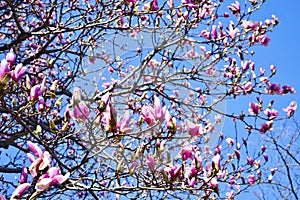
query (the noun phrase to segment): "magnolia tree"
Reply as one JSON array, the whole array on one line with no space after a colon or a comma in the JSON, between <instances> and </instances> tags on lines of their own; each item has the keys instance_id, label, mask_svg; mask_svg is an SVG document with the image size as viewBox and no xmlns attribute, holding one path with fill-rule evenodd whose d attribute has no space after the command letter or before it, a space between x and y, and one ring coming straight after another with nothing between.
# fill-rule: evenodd
<instances>
[{"instance_id":1,"label":"magnolia tree","mask_svg":"<svg viewBox=\"0 0 300 200\"><path fill-rule=\"evenodd\" d=\"M267 46L270 41L268 34L279 23L276 16L269 16L261 21L252 20L252 15L263 6L265 0L243 0L232 2L220 0L192 0L172 1L124 0L120 1L92 0L77 1L73 0L20 1L0 0L0 39L1 65L0 69L1 115L0 137L1 159L0 171L1 177L0 199L36 199L40 198L71 199L135 199L139 198L156 199L227 199L232 199L257 185L272 184L272 177L276 175L276 165L268 164L268 144L277 144L278 137L273 138L273 143L260 139L266 137L277 120L292 117L297 106L295 101L286 107L273 107L273 100L264 100L264 95L281 95L295 92L291 86L274 83L271 78L276 74L276 67L272 65L261 68L255 67L253 46ZM226 102L239 102L242 96L250 96L243 111L225 110ZM230 122L223 131L224 121ZM281 186L290 183L286 180ZM297 190L291 186L295 195Z\"/></svg>"}]
</instances>

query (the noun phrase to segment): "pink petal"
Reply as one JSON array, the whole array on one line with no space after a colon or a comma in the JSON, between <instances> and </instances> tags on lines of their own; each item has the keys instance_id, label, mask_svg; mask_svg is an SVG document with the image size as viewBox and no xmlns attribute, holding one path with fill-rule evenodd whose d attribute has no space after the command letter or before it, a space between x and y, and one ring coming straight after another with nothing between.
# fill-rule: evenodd
<instances>
[{"instance_id":1,"label":"pink petal","mask_svg":"<svg viewBox=\"0 0 300 200\"><path fill-rule=\"evenodd\" d=\"M21 198L26 191L31 185L30 183L24 183L20 185L19 185L13 193L11 199L21 199Z\"/></svg>"},{"instance_id":2,"label":"pink petal","mask_svg":"<svg viewBox=\"0 0 300 200\"><path fill-rule=\"evenodd\" d=\"M37 192L41 192L47 190L51 187L52 183L52 178L45 178L41 179L36 185L35 188Z\"/></svg>"},{"instance_id":3,"label":"pink petal","mask_svg":"<svg viewBox=\"0 0 300 200\"><path fill-rule=\"evenodd\" d=\"M44 170L45 168L50 166L51 162L51 160L50 155L48 151L45 151L43 155L42 163L40 164L39 169L40 170Z\"/></svg>"},{"instance_id":4,"label":"pink petal","mask_svg":"<svg viewBox=\"0 0 300 200\"><path fill-rule=\"evenodd\" d=\"M61 175L56 175L53 179L53 183L56 184L62 184L63 183L69 178L70 174L71 173L68 173L64 175L64 176L60 174Z\"/></svg>"},{"instance_id":5,"label":"pink petal","mask_svg":"<svg viewBox=\"0 0 300 200\"><path fill-rule=\"evenodd\" d=\"M41 157L43 156L43 153L39 146L37 144L33 143L30 141L27 142L28 147L32 153L36 156Z\"/></svg>"}]
</instances>

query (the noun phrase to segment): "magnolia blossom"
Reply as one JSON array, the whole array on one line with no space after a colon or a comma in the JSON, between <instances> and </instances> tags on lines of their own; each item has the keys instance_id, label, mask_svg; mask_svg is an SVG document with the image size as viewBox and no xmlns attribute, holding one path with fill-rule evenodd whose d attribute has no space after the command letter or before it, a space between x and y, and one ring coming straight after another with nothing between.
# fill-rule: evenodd
<instances>
[{"instance_id":1,"label":"magnolia blossom","mask_svg":"<svg viewBox=\"0 0 300 200\"><path fill-rule=\"evenodd\" d=\"M234 198L234 191L230 191L232 192L227 192L226 194L227 200L233 200Z\"/></svg>"},{"instance_id":2,"label":"magnolia blossom","mask_svg":"<svg viewBox=\"0 0 300 200\"><path fill-rule=\"evenodd\" d=\"M252 115L258 115L260 112L260 108L259 104L252 102L251 103L250 101L249 106L248 112Z\"/></svg>"},{"instance_id":3,"label":"magnolia blossom","mask_svg":"<svg viewBox=\"0 0 300 200\"><path fill-rule=\"evenodd\" d=\"M268 107L264 112L266 116L267 116L269 120L273 120L273 119L277 118L278 114L278 111L274 109L270 110Z\"/></svg>"},{"instance_id":4,"label":"magnolia blossom","mask_svg":"<svg viewBox=\"0 0 300 200\"><path fill-rule=\"evenodd\" d=\"M266 90L267 93L270 94L281 94L281 89L279 84L269 84L268 88Z\"/></svg>"},{"instance_id":5,"label":"magnolia blossom","mask_svg":"<svg viewBox=\"0 0 300 200\"><path fill-rule=\"evenodd\" d=\"M171 168L170 167L164 168L164 171L167 175L168 180L170 181L174 181L179 175L182 171L182 165L177 165Z\"/></svg>"},{"instance_id":6,"label":"magnolia blossom","mask_svg":"<svg viewBox=\"0 0 300 200\"><path fill-rule=\"evenodd\" d=\"M211 179L210 180L207 184L209 188L214 188L212 189L218 188L218 182L216 177L215 177ZM206 179L208 179L207 177Z\"/></svg>"},{"instance_id":7,"label":"magnolia blossom","mask_svg":"<svg viewBox=\"0 0 300 200\"><path fill-rule=\"evenodd\" d=\"M214 168L215 169L217 170L215 171L219 171L220 167L220 158L221 160L220 154L216 154L212 159L212 164Z\"/></svg>"},{"instance_id":8,"label":"magnolia blossom","mask_svg":"<svg viewBox=\"0 0 300 200\"><path fill-rule=\"evenodd\" d=\"M17 82L20 80L25 73L27 69L27 67L25 67L21 64L18 64L15 68L11 73L11 76L14 81Z\"/></svg>"},{"instance_id":9,"label":"magnolia blossom","mask_svg":"<svg viewBox=\"0 0 300 200\"><path fill-rule=\"evenodd\" d=\"M10 65L6 59L3 59L0 64L0 79L2 79L6 73L10 72Z\"/></svg>"},{"instance_id":10,"label":"magnolia blossom","mask_svg":"<svg viewBox=\"0 0 300 200\"><path fill-rule=\"evenodd\" d=\"M177 129L176 120L176 118L171 116L168 110L166 110L165 113L165 118L167 129L173 134L175 134Z\"/></svg>"},{"instance_id":11,"label":"magnolia blossom","mask_svg":"<svg viewBox=\"0 0 300 200\"><path fill-rule=\"evenodd\" d=\"M269 121L267 122L266 122L262 124L261 125L260 132L261 134L265 134L267 131L272 129L273 127L273 121Z\"/></svg>"},{"instance_id":12,"label":"magnolia blossom","mask_svg":"<svg viewBox=\"0 0 300 200\"><path fill-rule=\"evenodd\" d=\"M194 148L192 146L188 145L184 147L181 151L181 153L183 160L187 160L188 158L193 159L194 159Z\"/></svg>"},{"instance_id":13,"label":"magnolia blossom","mask_svg":"<svg viewBox=\"0 0 300 200\"><path fill-rule=\"evenodd\" d=\"M236 3L232 3L231 6L228 6L228 9L231 10L231 11L234 15L239 16L240 14L240 3L237 1L234 2Z\"/></svg>"},{"instance_id":14,"label":"magnolia blossom","mask_svg":"<svg viewBox=\"0 0 300 200\"><path fill-rule=\"evenodd\" d=\"M46 89L46 78L44 78L41 84L36 85L31 88L30 95L30 100L33 101L37 100L39 96L41 96Z\"/></svg>"},{"instance_id":15,"label":"magnolia blossom","mask_svg":"<svg viewBox=\"0 0 300 200\"><path fill-rule=\"evenodd\" d=\"M250 82L246 82L242 87L242 88L245 94L246 93L251 94L251 93L253 89L253 87L252 82L248 81Z\"/></svg>"},{"instance_id":16,"label":"magnolia blossom","mask_svg":"<svg viewBox=\"0 0 300 200\"><path fill-rule=\"evenodd\" d=\"M11 200L16 199L21 199L23 195L31 185L30 183L24 183L20 185L16 188L11 197Z\"/></svg>"},{"instance_id":17,"label":"magnolia blossom","mask_svg":"<svg viewBox=\"0 0 300 200\"><path fill-rule=\"evenodd\" d=\"M252 166L253 164L253 159L249 156L247 156L247 160L248 164Z\"/></svg>"},{"instance_id":18,"label":"magnolia blossom","mask_svg":"<svg viewBox=\"0 0 300 200\"><path fill-rule=\"evenodd\" d=\"M295 112L295 111L297 108L297 103L294 101L292 101L287 108L284 108L283 111L285 111L287 113L287 117L289 118L293 116Z\"/></svg>"},{"instance_id":19,"label":"magnolia blossom","mask_svg":"<svg viewBox=\"0 0 300 200\"><path fill-rule=\"evenodd\" d=\"M185 126L187 131L190 136L202 136L203 134L203 128L201 124L193 124L195 123L188 121L190 120L185 120Z\"/></svg>"},{"instance_id":20,"label":"magnolia blossom","mask_svg":"<svg viewBox=\"0 0 300 200\"><path fill-rule=\"evenodd\" d=\"M140 161L139 160L135 160L132 164L129 169L131 176L133 174L136 168L140 163Z\"/></svg>"},{"instance_id":21,"label":"magnolia blossom","mask_svg":"<svg viewBox=\"0 0 300 200\"><path fill-rule=\"evenodd\" d=\"M79 103L74 105L73 110L72 112L68 106L65 111L65 115L66 115L70 116L73 120L77 120L79 119L83 121L84 123L87 120L90 114L89 109L86 104L82 101Z\"/></svg>"},{"instance_id":22,"label":"magnolia blossom","mask_svg":"<svg viewBox=\"0 0 300 200\"><path fill-rule=\"evenodd\" d=\"M154 125L157 120L161 120L165 119L166 109L166 107L162 107L159 98L156 96L154 96L154 103L153 107L152 107L148 105L143 105L141 110L141 114L143 118L146 122L146 123L150 125Z\"/></svg>"},{"instance_id":23,"label":"magnolia blossom","mask_svg":"<svg viewBox=\"0 0 300 200\"><path fill-rule=\"evenodd\" d=\"M250 185L254 185L256 180L256 179L255 175L249 175L247 178L248 184Z\"/></svg>"},{"instance_id":24,"label":"magnolia blossom","mask_svg":"<svg viewBox=\"0 0 300 200\"><path fill-rule=\"evenodd\" d=\"M19 182L22 183L28 182L27 181L28 175L28 171L27 167L23 167L21 173Z\"/></svg>"},{"instance_id":25,"label":"magnolia blossom","mask_svg":"<svg viewBox=\"0 0 300 200\"><path fill-rule=\"evenodd\" d=\"M130 114L129 110L126 110L122 118L118 120L117 125L118 128L121 133L126 133L132 130L131 129L130 127L129 129L130 118L131 120L130 115Z\"/></svg>"},{"instance_id":26,"label":"magnolia blossom","mask_svg":"<svg viewBox=\"0 0 300 200\"><path fill-rule=\"evenodd\" d=\"M187 180L189 188L190 187L194 187L195 181L196 181L195 177L192 177L191 179L188 178Z\"/></svg>"},{"instance_id":27,"label":"magnolia blossom","mask_svg":"<svg viewBox=\"0 0 300 200\"><path fill-rule=\"evenodd\" d=\"M33 156L31 153L27 153L27 155L31 163L32 163L30 167L29 166L29 170L32 176L35 177L37 176L38 172L43 170L50 166L51 162L52 162L50 156L49 152L45 151L44 153L37 144L33 143L30 141L27 142L28 147L33 154ZM37 158L34 157L36 156Z\"/></svg>"},{"instance_id":28,"label":"magnolia blossom","mask_svg":"<svg viewBox=\"0 0 300 200\"><path fill-rule=\"evenodd\" d=\"M283 86L282 87L282 93L285 94L289 93L294 94L295 93L295 89L291 86L285 85Z\"/></svg>"},{"instance_id":29,"label":"magnolia blossom","mask_svg":"<svg viewBox=\"0 0 300 200\"><path fill-rule=\"evenodd\" d=\"M261 42L263 46L268 46L269 43L271 39L266 36L267 35L263 35L259 37L259 41Z\"/></svg>"},{"instance_id":30,"label":"magnolia blossom","mask_svg":"<svg viewBox=\"0 0 300 200\"><path fill-rule=\"evenodd\" d=\"M151 107L147 105L143 105L141 109L141 113L142 117L145 121L147 124L152 125L153 125L155 121L155 117L153 108L151 108Z\"/></svg>"},{"instance_id":31,"label":"magnolia blossom","mask_svg":"<svg viewBox=\"0 0 300 200\"><path fill-rule=\"evenodd\" d=\"M100 112L104 112L108 104L110 97L110 93L108 92L106 93L102 96L99 104L98 109Z\"/></svg>"},{"instance_id":32,"label":"magnolia blossom","mask_svg":"<svg viewBox=\"0 0 300 200\"><path fill-rule=\"evenodd\" d=\"M11 49L9 53L7 53L6 58L7 61L10 65L11 66L15 63L16 59L16 56L14 52L13 53L13 49L12 51Z\"/></svg>"},{"instance_id":33,"label":"magnolia blossom","mask_svg":"<svg viewBox=\"0 0 300 200\"><path fill-rule=\"evenodd\" d=\"M235 26L231 24L228 29L227 32L231 39L234 39L236 37L238 29L233 27Z\"/></svg>"},{"instance_id":34,"label":"magnolia blossom","mask_svg":"<svg viewBox=\"0 0 300 200\"><path fill-rule=\"evenodd\" d=\"M105 127L105 129L107 132L116 131L117 119L117 113L115 109L111 103L108 103L106 107L106 109L104 113L103 114L102 122L104 123ZM123 128L127 128L126 127L127 122L126 122L121 126L125 125L124 126ZM125 119L128 120L130 119Z\"/></svg>"},{"instance_id":35,"label":"magnolia blossom","mask_svg":"<svg viewBox=\"0 0 300 200\"><path fill-rule=\"evenodd\" d=\"M235 145L234 144L234 140L231 138L226 138L226 141L229 146Z\"/></svg>"},{"instance_id":36,"label":"magnolia blossom","mask_svg":"<svg viewBox=\"0 0 300 200\"><path fill-rule=\"evenodd\" d=\"M147 165L148 165L151 172L154 172L155 168L155 162L154 158L150 155L148 153L147 158Z\"/></svg>"},{"instance_id":37,"label":"magnolia blossom","mask_svg":"<svg viewBox=\"0 0 300 200\"><path fill-rule=\"evenodd\" d=\"M49 189L52 185L57 184L59 184L58 185L63 183L69 178L70 174L71 173L64 174L66 175L61 175L59 169L55 167L53 167L49 169L46 174L43 175L39 178L35 187L36 191L39 192L45 191Z\"/></svg>"}]
</instances>

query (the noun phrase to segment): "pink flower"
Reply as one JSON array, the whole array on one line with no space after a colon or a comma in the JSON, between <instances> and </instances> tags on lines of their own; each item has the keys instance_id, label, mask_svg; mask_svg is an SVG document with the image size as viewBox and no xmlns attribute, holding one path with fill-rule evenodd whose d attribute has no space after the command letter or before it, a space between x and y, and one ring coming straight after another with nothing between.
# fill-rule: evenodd
<instances>
[{"instance_id":1,"label":"pink flower","mask_svg":"<svg viewBox=\"0 0 300 200\"><path fill-rule=\"evenodd\" d=\"M250 185L254 185L256 180L256 179L255 175L249 175L247 178L248 184Z\"/></svg>"},{"instance_id":2,"label":"pink flower","mask_svg":"<svg viewBox=\"0 0 300 200\"><path fill-rule=\"evenodd\" d=\"M141 110L141 114L143 118L146 122L146 123L150 125L154 125L155 121L154 110L153 108L147 105L143 105L142 109Z\"/></svg>"},{"instance_id":3,"label":"pink flower","mask_svg":"<svg viewBox=\"0 0 300 200\"><path fill-rule=\"evenodd\" d=\"M30 141L28 141L27 144L30 150L34 155L30 154L31 153L27 153L27 155L31 163L32 163L30 167L29 166L29 170L32 176L35 177L37 176L38 172L43 170L50 166L51 162L51 160L49 152L46 151L44 152L39 148L37 144L33 143ZM33 155L37 156L37 158L33 157L35 156Z\"/></svg>"},{"instance_id":4,"label":"pink flower","mask_svg":"<svg viewBox=\"0 0 300 200\"><path fill-rule=\"evenodd\" d=\"M215 40L218 36L217 35L217 32L216 25L212 25L211 35L214 37Z\"/></svg>"},{"instance_id":5,"label":"pink flower","mask_svg":"<svg viewBox=\"0 0 300 200\"><path fill-rule=\"evenodd\" d=\"M43 156L43 152L37 144L30 142L32 141L27 141L27 144L29 149L34 155L38 157L42 157Z\"/></svg>"},{"instance_id":6,"label":"pink flower","mask_svg":"<svg viewBox=\"0 0 300 200\"><path fill-rule=\"evenodd\" d=\"M171 168L167 167L168 168L164 168L164 173L165 171L168 175L168 180L170 181L174 181L179 175L182 171L182 165L177 165Z\"/></svg>"},{"instance_id":7,"label":"pink flower","mask_svg":"<svg viewBox=\"0 0 300 200\"><path fill-rule=\"evenodd\" d=\"M18 82L25 73L27 69L27 67L23 67L23 65L22 64L18 64L15 68L11 73L11 76L14 81Z\"/></svg>"},{"instance_id":8,"label":"pink flower","mask_svg":"<svg viewBox=\"0 0 300 200\"><path fill-rule=\"evenodd\" d=\"M167 3L169 7L169 8L173 8L174 6L174 1L172 0L168 0Z\"/></svg>"},{"instance_id":9,"label":"pink flower","mask_svg":"<svg viewBox=\"0 0 300 200\"><path fill-rule=\"evenodd\" d=\"M294 94L295 93L295 89L291 86L285 85L283 86L282 87L282 94L286 94L289 93Z\"/></svg>"},{"instance_id":10,"label":"pink flower","mask_svg":"<svg viewBox=\"0 0 300 200\"><path fill-rule=\"evenodd\" d=\"M176 120L176 118L174 117L172 118L168 110L166 110L165 113L165 119L167 128L169 131L170 132L173 134L175 134L177 129Z\"/></svg>"},{"instance_id":11,"label":"pink flower","mask_svg":"<svg viewBox=\"0 0 300 200\"><path fill-rule=\"evenodd\" d=\"M266 90L267 93L270 94L281 94L281 89L279 84L270 84Z\"/></svg>"},{"instance_id":12,"label":"pink flower","mask_svg":"<svg viewBox=\"0 0 300 200\"><path fill-rule=\"evenodd\" d=\"M190 146L188 146L184 147L181 151L181 153L183 160L187 160L188 158L193 159L194 159L194 148Z\"/></svg>"},{"instance_id":13,"label":"pink flower","mask_svg":"<svg viewBox=\"0 0 300 200\"><path fill-rule=\"evenodd\" d=\"M22 183L24 184L19 185L15 190L12 195L11 199L21 199L23 195L31 185L32 184L26 183Z\"/></svg>"},{"instance_id":14,"label":"pink flower","mask_svg":"<svg viewBox=\"0 0 300 200\"><path fill-rule=\"evenodd\" d=\"M123 118L118 121L117 126L118 127L120 132L122 133L126 133L130 131L131 129L129 127L130 119L130 115L129 110L126 110L124 114Z\"/></svg>"},{"instance_id":15,"label":"pink flower","mask_svg":"<svg viewBox=\"0 0 300 200\"><path fill-rule=\"evenodd\" d=\"M253 70L254 70L254 66L255 66L254 62L250 61L252 60L248 60L246 61L242 61L241 64L243 71L247 71L249 68Z\"/></svg>"},{"instance_id":16,"label":"pink flower","mask_svg":"<svg viewBox=\"0 0 300 200\"><path fill-rule=\"evenodd\" d=\"M272 129L273 125L273 121L269 121L267 122L266 122L262 124L261 125L260 132L261 134L265 134L267 131Z\"/></svg>"},{"instance_id":17,"label":"pink flower","mask_svg":"<svg viewBox=\"0 0 300 200\"><path fill-rule=\"evenodd\" d=\"M236 1L236 2L231 4L231 6L228 6L228 9L232 11L231 12L236 16L239 16L240 14L240 5L238 1Z\"/></svg>"},{"instance_id":18,"label":"pink flower","mask_svg":"<svg viewBox=\"0 0 300 200\"><path fill-rule=\"evenodd\" d=\"M229 146L235 145L234 144L234 140L231 138L227 138L226 141Z\"/></svg>"},{"instance_id":19,"label":"pink flower","mask_svg":"<svg viewBox=\"0 0 300 200\"><path fill-rule=\"evenodd\" d=\"M33 86L31 89L30 94L30 100L33 101L37 100L39 96L41 96L45 90L46 88L46 78L44 78L41 84Z\"/></svg>"},{"instance_id":20,"label":"pink flower","mask_svg":"<svg viewBox=\"0 0 300 200\"><path fill-rule=\"evenodd\" d=\"M14 50L10 50L10 51L8 54L7 52L6 59L10 66L14 65L14 64L16 60L16 56L14 52L12 51Z\"/></svg>"},{"instance_id":21,"label":"pink flower","mask_svg":"<svg viewBox=\"0 0 300 200\"><path fill-rule=\"evenodd\" d=\"M150 125L154 125L155 121L158 120L162 121L161 120L165 119L166 108L164 107L162 108L159 98L156 96L154 96L154 103L153 108L148 105L143 105L142 109L141 110L141 114L144 120Z\"/></svg>"},{"instance_id":22,"label":"pink flower","mask_svg":"<svg viewBox=\"0 0 300 200\"><path fill-rule=\"evenodd\" d=\"M233 200L234 198L234 191L230 191L232 192L227 192L226 194L227 200Z\"/></svg>"},{"instance_id":23,"label":"pink flower","mask_svg":"<svg viewBox=\"0 0 300 200\"><path fill-rule=\"evenodd\" d=\"M215 171L219 171L220 167L220 160L221 158L219 154L216 154L212 159L212 164L214 168L215 169L217 170Z\"/></svg>"},{"instance_id":24,"label":"pink flower","mask_svg":"<svg viewBox=\"0 0 300 200\"><path fill-rule=\"evenodd\" d=\"M223 16L226 18L230 17L229 16L229 13L228 12L224 12Z\"/></svg>"},{"instance_id":25,"label":"pink flower","mask_svg":"<svg viewBox=\"0 0 300 200\"><path fill-rule=\"evenodd\" d=\"M6 73L10 72L10 66L7 60L5 59L4 58L1 62L0 67L0 79L2 79Z\"/></svg>"},{"instance_id":26,"label":"pink flower","mask_svg":"<svg viewBox=\"0 0 300 200\"><path fill-rule=\"evenodd\" d=\"M153 0L150 4L150 11L157 11L159 9L158 5L158 1L157 0Z\"/></svg>"},{"instance_id":27,"label":"pink flower","mask_svg":"<svg viewBox=\"0 0 300 200\"><path fill-rule=\"evenodd\" d=\"M155 170L155 162L154 158L150 155L148 153L147 158L147 165L148 165L151 172L154 172Z\"/></svg>"},{"instance_id":28,"label":"pink flower","mask_svg":"<svg viewBox=\"0 0 300 200\"><path fill-rule=\"evenodd\" d=\"M187 180L189 188L190 187L194 187L195 181L196 181L195 177L192 177L191 179L188 178Z\"/></svg>"},{"instance_id":29,"label":"pink flower","mask_svg":"<svg viewBox=\"0 0 300 200\"><path fill-rule=\"evenodd\" d=\"M61 175L59 169L55 167L53 167L49 169L46 174L42 175L38 180L36 185L35 188L37 192L40 192L48 190L51 186L55 184L59 185L63 183L69 178L70 174L71 173L64 174L66 175Z\"/></svg>"},{"instance_id":30,"label":"pink flower","mask_svg":"<svg viewBox=\"0 0 300 200\"><path fill-rule=\"evenodd\" d=\"M28 171L27 167L23 167L21 173L20 177L20 181L18 182L23 183L27 182L28 175Z\"/></svg>"},{"instance_id":31,"label":"pink flower","mask_svg":"<svg viewBox=\"0 0 300 200\"><path fill-rule=\"evenodd\" d=\"M277 118L278 114L278 111L274 109L271 110L268 108L264 111L265 115L267 115L267 116L269 120L273 120L273 119Z\"/></svg>"},{"instance_id":32,"label":"pink flower","mask_svg":"<svg viewBox=\"0 0 300 200\"><path fill-rule=\"evenodd\" d=\"M249 94L252 92L253 88L252 82L248 81L250 82L246 82L246 83L242 88L244 92L244 93Z\"/></svg>"},{"instance_id":33,"label":"pink flower","mask_svg":"<svg viewBox=\"0 0 300 200\"><path fill-rule=\"evenodd\" d=\"M248 112L252 115L258 115L260 112L260 108L259 104L252 102L251 103L250 101L249 106Z\"/></svg>"},{"instance_id":34,"label":"pink flower","mask_svg":"<svg viewBox=\"0 0 300 200\"><path fill-rule=\"evenodd\" d=\"M139 165L140 161L139 160L135 160L137 161L134 161L130 167L130 169L129 169L131 176L134 172L136 167Z\"/></svg>"},{"instance_id":35,"label":"pink flower","mask_svg":"<svg viewBox=\"0 0 300 200\"><path fill-rule=\"evenodd\" d=\"M202 136L203 132L203 128L201 124L199 124L197 125L193 123L188 120L185 121L185 126L189 135L192 136Z\"/></svg>"},{"instance_id":36,"label":"pink flower","mask_svg":"<svg viewBox=\"0 0 300 200\"><path fill-rule=\"evenodd\" d=\"M115 132L117 127L117 114L115 109L111 103L108 103L106 107L106 109L104 113L103 114L103 122L105 126L105 130L108 132L112 132L111 131ZM123 124L126 125L126 124L127 123Z\"/></svg>"},{"instance_id":37,"label":"pink flower","mask_svg":"<svg viewBox=\"0 0 300 200\"><path fill-rule=\"evenodd\" d=\"M283 111L285 111L287 113L287 117L289 118L293 116L295 112L295 111L297 108L297 103L294 101L292 101L287 108L284 108Z\"/></svg>"},{"instance_id":38,"label":"pink flower","mask_svg":"<svg viewBox=\"0 0 300 200\"><path fill-rule=\"evenodd\" d=\"M263 156L266 162L268 162L268 155L267 154L263 154Z\"/></svg>"},{"instance_id":39,"label":"pink flower","mask_svg":"<svg viewBox=\"0 0 300 200\"><path fill-rule=\"evenodd\" d=\"M201 32L201 36L202 36L207 39L210 40L211 38L210 32L207 30L202 30Z\"/></svg>"},{"instance_id":40,"label":"pink flower","mask_svg":"<svg viewBox=\"0 0 300 200\"><path fill-rule=\"evenodd\" d=\"M247 156L247 160L248 164L252 166L253 164L253 159L249 156Z\"/></svg>"},{"instance_id":41,"label":"pink flower","mask_svg":"<svg viewBox=\"0 0 300 200\"><path fill-rule=\"evenodd\" d=\"M100 103L98 108L100 112L106 111L105 110L108 104L110 97L110 93L108 92L104 94L101 98Z\"/></svg>"},{"instance_id":42,"label":"pink flower","mask_svg":"<svg viewBox=\"0 0 300 200\"><path fill-rule=\"evenodd\" d=\"M82 101L80 103L73 105L73 111L70 111L69 107L67 107L65 111L65 115L69 115L73 120L77 120L79 119L83 121L84 123L87 120L90 114L89 109L86 104Z\"/></svg>"},{"instance_id":43,"label":"pink flower","mask_svg":"<svg viewBox=\"0 0 300 200\"><path fill-rule=\"evenodd\" d=\"M259 41L261 42L263 46L268 46L268 42L269 43L271 39L266 36L267 35L263 35L259 37Z\"/></svg>"},{"instance_id":44,"label":"pink flower","mask_svg":"<svg viewBox=\"0 0 300 200\"><path fill-rule=\"evenodd\" d=\"M234 39L235 38L237 34L237 30L239 29L233 27L235 26L231 24L229 27L229 30L228 28L227 32L231 39Z\"/></svg>"},{"instance_id":45,"label":"pink flower","mask_svg":"<svg viewBox=\"0 0 300 200\"><path fill-rule=\"evenodd\" d=\"M270 65L270 69L273 75L274 74L276 73L276 66L272 65Z\"/></svg>"},{"instance_id":46,"label":"pink flower","mask_svg":"<svg viewBox=\"0 0 300 200\"><path fill-rule=\"evenodd\" d=\"M218 188L218 182L216 177L212 178L208 184L207 184L209 188L213 188L214 189Z\"/></svg>"}]
</instances>

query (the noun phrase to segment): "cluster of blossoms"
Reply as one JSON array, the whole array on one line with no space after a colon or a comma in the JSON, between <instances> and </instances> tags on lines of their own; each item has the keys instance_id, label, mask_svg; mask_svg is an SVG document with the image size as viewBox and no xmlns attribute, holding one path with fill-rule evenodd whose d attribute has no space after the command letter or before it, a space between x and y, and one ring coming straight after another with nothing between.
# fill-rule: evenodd
<instances>
[{"instance_id":1,"label":"cluster of blossoms","mask_svg":"<svg viewBox=\"0 0 300 200\"><path fill-rule=\"evenodd\" d=\"M24 67L21 63L14 66L16 61L16 57L15 53L11 50L8 54L7 52L6 58L2 59L0 66L0 79L1 85L6 85L9 79L9 77L11 77L13 81L17 83L22 77L25 73L27 69L27 67Z\"/></svg>"},{"instance_id":2,"label":"cluster of blossoms","mask_svg":"<svg viewBox=\"0 0 300 200\"><path fill-rule=\"evenodd\" d=\"M31 164L29 168L25 167L22 168L22 172L20 176L20 181L19 179L20 184L15 190L12 195L11 199L21 199L25 193L30 187L34 186L35 191L30 198L36 197L49 189L54 185L60 185L66 181L70 176L69 172L64 175L61 174L59 168L55 167L51 167L52 162L51 157L48 151L42 151L38 145L29 141L27 143L28 147L31 152L27 154L29 160ZM28 182L28 170L33 179L32 183L36 184L34 185Z\"/></svg>"},{"instance_id":3,"label":"cluster of blossoms","mask_svg":"<svg viewBox=\"0 0 300 200\"><path fill-rule=\"evenodd\" d=\"M216 131L215 124L221 123L222 118L218 115L212 123L209 118L213 111L218 111L217 104L229 98L256 93L262 93L261 88L268 94L282 95L295 92L291 86L275 84L269 80L276 72L276 66L270 66L271 76L266 78L264 69L257 70L253 61L245 58L248 54L248 47L258 44L268 46L270 39L266 35L278 22L276 15L264 22L250 21L250 14L257 9L258 0L245 1L245 8L249 5L248 14L239 1L232 2L221 15L215 1L204 1L184 0L177 2L169 0L162 4L159 0L143 1L132 0L114 1L70 1L68 5L61 4L61 14L57 14L57 4L51 7L52 1L47 4L40 1L24 1L22 13L30 13L29 7L36 13L37 18L20 15L17 22L27 29L17 30L18 26L8 25L7 31L13 33L10 38L22 38L27 41L21 48L26 49L22 59L31 65L25 80L21 82L28 68L20 64L16 64L16 55L11 50L1 62L0 71L0 89L5 88L9 82L26 94L16 95L24 107L17 114L13 113L19 121L29 116L36 119L23 121L20 127L30 132L25 141L34 135L50 151L44 151L35 143L27 142L30 152L26 155L31 163L29 168L23 167L19 183L11 198L21 199L27 193L32 193L31 197L36 198L59 185L63 187L70 174L63 175L58 167L51 167L52 163L56 163L50 155L51 151L42 140L51 140L53 148L60 147L66 150L66 154L59 152L55 159L72 160L74 179L79 178L72 183L82 191L93 190L94 186L104 190L116 192L115 185L121 193L129 180L138 180L132 191L140 190L139 186L152 187L151 183L156 184L151 190L159 187L182 190L188 188L188 192L199 191L205 194L205 199L221 190L220 184L226 182L231 191L226 193L227 199L233 199L236 193L241 191L242 184L252 186L261 180L261 156L267 163L268 157L263 146L259 156L255 157L247 154L244 159L242 148L247 147L247 139L243 139L243 144L226 136L227 147L222 146L224 135L220 133L219 143L213 152L208 146L201 147L209 140L210 133ZM97 40L103 38L108 42L109 33L117 30L137 40L143 32L143 27L161 35L157 41L153 35L154 51L146 56L142 45L135 49L136 55L124 62L119 56L111 57L111 52L93 53L98 46ZM104 61L111 80L102 84L107 91L98 99L84 98L81 89L75 87L72 94L68 90L69 85L78 75L77 69L81 64L82 55L86 55L87 49L91 49L89 61L95 64L98 57ZM273 122L279 117L279 112L270 106L264 109L262 99L257 102L249 102L248 115L244 113L240 116L227 115L244 122L251 117L264 122L253 128L263 135L273 128ZM292 117L297 107L296 101L284 109L288 117ZM212 90L214 83L228 88L218 96ZM68 106L63 103L62 96L55 101L59 94L69 95ZM114 102L113 96L127 97L128 102ZM29 131L33 125L44 125L45 130ZM139 66L127 65L136 56L139 61ZM171 89L167 87L171 84L177 88L173 91L176 97L169 96ZM222 59L227 63L219 71L217 63ZM1 19L10 19L14 12L7 12ZM188 95L182 95L177 89L181 87L188 91ZM196 62L190 67L185 65L186 60ZM235 18L227 24L223 19L231 17ZM80 54L80 59L68 60ZM169 152L174 149L178 150L176 155ZM32 34L24 34L27 30L35 32ZM6 2L1 2L1 6L9 6ZM118 111L125 109L119 118ZM132 165L126 168L125 160ZM99 179L108 180L97 184ZM199 83L201 89L193 88ZM107 77L102 76L101 80L105 82ZM104 21L98 13L104 14ZM77 23L69 23L68 18ZM48 36L53 34L53 42ZM54 83L48 88L49 81ZM209 102L211 96L215 101ZM102 27L110 27L107 31ZM128 48L121 45L122 50ZM94 168L98 162L100 167ZM230 163L234 169L230 171ZM271 172L270 180L275 172ZM204 24L208 27L202 30ZM58 130L64 124L68 125ZM112 152L115 145L117 150ZM16 33L23 33L20 37ZM238 166L234 166L237 159ZM28 179L30 173L32 181ZM120 185L122 179L126 181ZM4 37L1 31L0 38ZM33 6L26 5L30 2ZM205 71L202 77L201 71ZM11 125L7 125L11 131Z\"/></svg>"}]
</instances>

